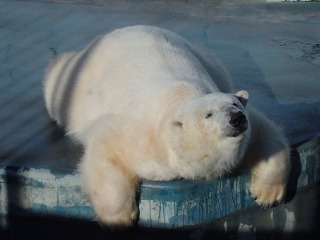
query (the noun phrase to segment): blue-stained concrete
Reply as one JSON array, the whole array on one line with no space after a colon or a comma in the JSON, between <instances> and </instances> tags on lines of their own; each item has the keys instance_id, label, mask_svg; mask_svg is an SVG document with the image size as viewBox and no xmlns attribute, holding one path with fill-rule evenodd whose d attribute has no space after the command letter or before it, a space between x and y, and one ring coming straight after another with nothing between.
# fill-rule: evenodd
<instances>
[{"instance_id":1,"label":"blue-stained concrete","mask_svg":"<svg viewBox=\"0 0 320 240\"><path fill-rule=\"evenodd\" d=\"M140 191L140 216L139 225L144 226L162 228L173 228L194 225L215 220L239 210L256 205L250 195L248 182L250 181L249 174L210 181L196 181L178 180L166 182L143 181ZM4 216L9 215L26 216L31 215L63 217L77 219L95 220L95 215L87 200L80 182L78 174L71 171L59 172L45 168L27 168L3 166L0 170L0 215ZM296 187L299 188L308 186L320 180L320 136L299 146L292 158L294 168L289 187L290 192L294 191ZM301 171L297 175L295 171Z\"/></svg>"},{"instance_id":2,"label":"blue-stained concrete","mask_svg":"<svg viewBox=\"0 0 320 240\"><path fill-rule=\"evenodd\" d=\"M0 215L39 214L94 220L95 215L83 192L75 167L82 153L82 148L63 135L63 131L50 121L44 107L41 82L47 65L56 55L68 51L80 50L96 36L124 26L139 24L155 25L172 30L198 45L202 45L215 53L227 67L234 81L235 89L248 89L251 103L284 128L291 144L295 144L312 138L320 133L320 18L320 4L315 2L311 5L299 3L291 4L203 4L176 2L131 1L126 6L125 1L103 6L78 5L55 3L19 1L0 1ZM221 217L254 204L248 189L249 175L231 178L208 182L177 181L169 182L152 182L144 181L141 188L139 225L170 228L207 222ZM297 185L301 187L319 180L319 137L311 145L299 147L300 157L294 159L301 164L301 172L297 171Z\"/></svg>"}]
</instances>

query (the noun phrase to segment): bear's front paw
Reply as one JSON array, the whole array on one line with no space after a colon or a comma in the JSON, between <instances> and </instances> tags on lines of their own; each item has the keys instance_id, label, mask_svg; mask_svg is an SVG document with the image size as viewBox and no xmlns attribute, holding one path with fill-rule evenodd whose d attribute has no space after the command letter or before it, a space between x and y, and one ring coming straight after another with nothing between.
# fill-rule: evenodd
<instances>
[{"instance_id":1,"label":"bear's front paw","mask_svg":"<svg viewBox=\"0 0 320 240\"><path fill-rule=\"evenodd\" d=\"M103 212L97 212L98 218L98 220L101 226L108 228L117 228L128 227L132 226L137 222L138 218L138 212L139 212L138 208L134 203L134 206L130 210L128 209L123 211L119 214L115 216L109 215L111 214L107 212L101 213Z\"/></svg>"},{"instance_id":2,"label":"bear's front paw","mask_svg":"<svg viewBox=\"0 0 320 240\"><path fill-rule=\"evenodd\" d=\"M269 207L275 204L280 202L284 199L286 191L286 184L284 183L272 183L270 182L268 183L256 181L252 181L251 183L250 190L253 198L255 198L257 203L261 206L264 207Z\"/></svg>"}]
</instances>

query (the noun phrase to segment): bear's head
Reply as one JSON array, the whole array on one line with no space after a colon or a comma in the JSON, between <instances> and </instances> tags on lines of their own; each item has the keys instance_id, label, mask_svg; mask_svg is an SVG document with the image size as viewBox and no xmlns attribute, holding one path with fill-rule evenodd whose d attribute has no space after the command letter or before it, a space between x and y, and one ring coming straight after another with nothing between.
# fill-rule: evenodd
<instances>
[{"instance_id":1,"label":"bear's head","mask_svg":"<svg viewBox=\"0 0 320 240\"><path fill-rule=\"evenodd\" d=\"M174 117L172 124L172 149L176 155L177 165L181 176L187 178L211 178L218 177L230 171L239 161L243 157L250 133L250 124L246 107L248 99L248 93L243 90L235 94L217 93L213 93L191 99L181 104Z\"/></svg>"}]
</instances>

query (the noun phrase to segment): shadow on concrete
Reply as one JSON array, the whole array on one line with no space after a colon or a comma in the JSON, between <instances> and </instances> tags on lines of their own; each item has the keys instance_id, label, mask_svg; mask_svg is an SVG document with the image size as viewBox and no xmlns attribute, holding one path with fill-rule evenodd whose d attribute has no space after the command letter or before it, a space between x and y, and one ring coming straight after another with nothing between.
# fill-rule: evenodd
<instances>
[{"instance_id":1,"label":"shadow on concrete","mask_svg":"<svg viewBox=\"0 0 320 240\"><path fill-rule=\"evenodd\" d=\"M227 232L221 229L215 229L214 224L208 224L190 228L170 229L155 229L140 227L136 227L124 230L103 230L96 222L62 218L52 217L30 217L26 218L12 218L9 226L5 229L0 229L0 239L6 240L12 239L16 240L23 239L66 239L70 240L89 239L140 239L165 240L169 239L184 240L191 240L234 239L307 239L319 239L320 233L318 229L303 231L299 231L292 233L285 233L279 230L269 231L257 231L253 230L245 231L239 231L239 229L232 229Z\"/></svg>"}]
</instances>

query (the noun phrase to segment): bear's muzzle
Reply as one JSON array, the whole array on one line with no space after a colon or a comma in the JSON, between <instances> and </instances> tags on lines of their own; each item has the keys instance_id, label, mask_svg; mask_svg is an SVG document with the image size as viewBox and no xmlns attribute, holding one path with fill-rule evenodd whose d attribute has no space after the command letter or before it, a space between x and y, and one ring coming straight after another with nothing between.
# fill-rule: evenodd
<instances>
[{"instance_id":1,"label":"bear's muzzle","mask_svg":"<svg viewBox=\"0 0 320 240\"><path fill-rule=\"evenodd\" d=\"M240 111L236 112L237 113L231 112L230 115L230 119L229 124L234 128L234 132L231 135L232 137L236 137L240 135L242 133L247 130L248 127L247 120L246 116Z\"/></svg>"}]
</instances>

